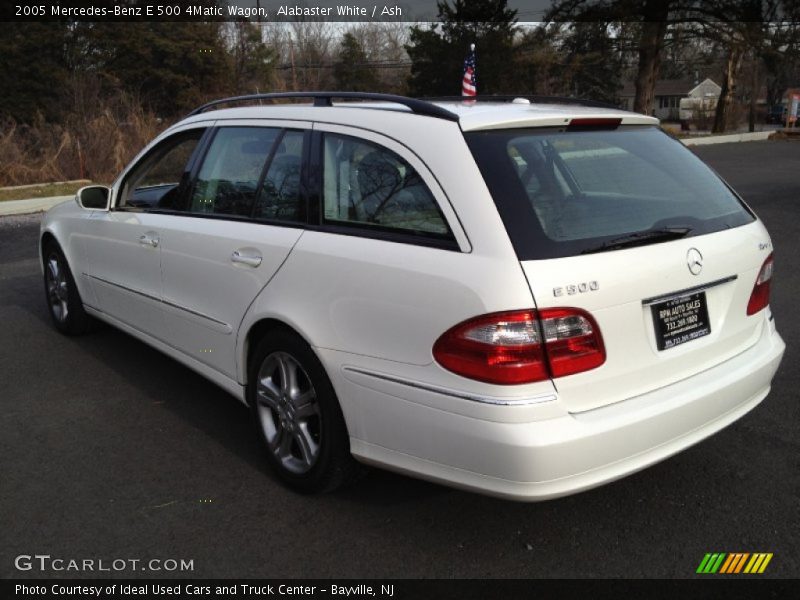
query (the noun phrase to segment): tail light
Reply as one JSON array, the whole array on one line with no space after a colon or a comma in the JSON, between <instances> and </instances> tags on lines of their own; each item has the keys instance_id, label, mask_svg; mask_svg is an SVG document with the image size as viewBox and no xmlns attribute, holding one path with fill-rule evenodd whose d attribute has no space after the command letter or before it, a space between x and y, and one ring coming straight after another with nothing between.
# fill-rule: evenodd
<instances>
[{"instance_id":1,"label":"tail light","mask_svg":"<svg viewBox=\"0 0 800 600\"><path fill-rule=\"evenodd\" d=\"M605 362L605 353L600 332L593 318L586 312L574 307L538 310L526 310L488 314L464 321L444 333L435 343L433 349L434 358L447 369L468 378L489 383L506 385L529 383L572 374L595 368Z\"/></svg>"},{"instance_id":2,"label":"tail light","mask_svg":"<svg viewBox=\"0 0 800 600\"><path fill-rule=\"evenodd\" d=\"M773 256L771 253L763 264L760 270L749 300L747 308L747 316L752 315L758 312L764 308L769 304L770 284L773 273Z\"/></svg>"}]
</instances>

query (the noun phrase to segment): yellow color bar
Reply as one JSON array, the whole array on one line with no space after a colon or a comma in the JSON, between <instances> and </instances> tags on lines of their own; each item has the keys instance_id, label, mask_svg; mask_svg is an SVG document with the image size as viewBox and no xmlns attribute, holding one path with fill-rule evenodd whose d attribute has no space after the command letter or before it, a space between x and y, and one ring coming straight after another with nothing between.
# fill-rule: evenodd
<instances>
[{"instance_id":1,"label":"yellow color bar","mask_svg":"<svg viewBox=\"0 0 800 600\"><path fill-rule=\"evenodd\" d=\"M767 555L764 553L755 553L745 569L744 573L757 573L764 559Z\"/></svg>"},{"instance_id":2,"label":"yellow color bar","mask_svg":"<svg viewBox=\"0 0 800 600\"><path fill-rule=\"evenodd\" d=\"M755 553L750 560L744 570L744 573L749 573L753 572L753 568L758 560L760 555L757 553Z\"/></svg>"},{"instance_id":3,"label":"yellow color bar","mask_svg":"<svg viewBox=\"0 0 800 600\"><path fill-rule=\"evenodd\" d=\"M760 567L758 573L764 573L765 570L770 561L773 556L773 553L770 553L766 554L765 558Z\"/></svg>"}]
</instances>

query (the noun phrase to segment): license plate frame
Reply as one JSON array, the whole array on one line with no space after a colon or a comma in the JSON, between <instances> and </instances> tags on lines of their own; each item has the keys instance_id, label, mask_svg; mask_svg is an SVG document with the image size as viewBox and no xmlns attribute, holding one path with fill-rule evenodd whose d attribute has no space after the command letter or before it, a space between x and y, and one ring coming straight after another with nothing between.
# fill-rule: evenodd
<instances>
[{"instance_id":1,"label":"license plate frame","mask_svg":"<svg viewBox=\"0 0 800 600\"><path fill-rule=\"evenodd\" d=\"M701 291L674 297L651 305L651 310L653 321L656 344L659 351L667 350L711 334L711 329L705 291Z\"/></svg>"}]
</instances>

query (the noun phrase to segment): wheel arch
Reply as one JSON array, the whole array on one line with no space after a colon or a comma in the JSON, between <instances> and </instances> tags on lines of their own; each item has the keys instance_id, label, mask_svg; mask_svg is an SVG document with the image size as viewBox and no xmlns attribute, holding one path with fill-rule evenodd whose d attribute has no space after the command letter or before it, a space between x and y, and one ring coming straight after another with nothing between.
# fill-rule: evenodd
<instances>
[{"instance_id":1,"label":"wheel arch","mask_svg":"<svg viewBox=\"0 0 800 600\"><path fill-rule=\"evenodd\" d=\"M280 330L288 332L302 340L316 357L334 389L345 423L348 432L358 431L358 421L355 413L346 395L338 384L334 365L329 364L324 355L317 351L317 347L310 341L315 337L305 328L301 327L297 319L292 318L290 312L280 314L273 312L260 311L251 319L245 319L240 328L237 344L237 376L239 383L245 388L244 399L246 405L250 406L247 390L249 380L250 362L260 339L271 331Z\"/></svg>"},{"instance_id":2,"label":"wheel arch","mask_svg":"<svg viewBox=\"0 0 800 600\"><path fill-rule=\"evenodd\" d=\"M51 242L57 244L63 253L63 248L54 234L50 230L46 230L41 233L39 244L39 249L40 261L43 269L44 261L44 251L46 246Z\"/></svg>"},{"instance_id":3,"label":"wheel arch","mask_svg":"<svg viewBox=\"0 0 800 600\"><path fill-rule=\"evenodd\" d=\"M280 330L286 331L297 336L313 349L307 337L296 328L284 320L274 316L259 318L249 326L241 344L241 349L239 353L239 374L241 378L241 383L246 386L248 382L248 376L250 368L250 363L254 348L263 337L271 331Z\"/></svg>"},{"instance_id":4,"label":"wheel arch","mask_svg":"<svg viewBox=\"0 0 800 600\"><path fill-rule=\"evenodd\" d=\"M40 231L39 242L40 263L43 268L44 262L44 250L47 244L52 243L56 244L59 249L64 256L71 269L75 262L73 254L76 250L69 242L69 230L64 228L64 224L50 219Z\"/></svg>"}]
</instances>

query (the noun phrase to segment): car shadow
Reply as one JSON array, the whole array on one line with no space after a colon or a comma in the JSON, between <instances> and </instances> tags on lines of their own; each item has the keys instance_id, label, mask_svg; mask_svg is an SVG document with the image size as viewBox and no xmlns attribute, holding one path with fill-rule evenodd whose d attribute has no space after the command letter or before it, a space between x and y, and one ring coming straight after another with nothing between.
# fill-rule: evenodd
<instances>
[{"instance_id":1,"label":"car shadow","mask_svg":"<svg viewBox=\"0 0 800 600\"><path fill-rule=\"evenodd\" d=\"M214 440L218 444L278 483L266 462L247 408L231 395L181 363L128 334L106 324L98 322L94 330L80 337L65 338L79 350L114 371L115 375L140 392L139 397L145 403L157 402L184 421ZM356 484L333 494L345 500L375 504L395 504L453 491L440 485L377 469L365 468L365 474ZM14 304L25 311L56 336L39 286L38 275L19 277L15 287L13 298ZM119 360L126 356L136 357L136 360Z\"/></svg>"},{"instance_id":2,"label":"car shadow","mask_svg":"<svg viewBox=\"0 0 800 600\"><path fill-rule=\"evenodd\" d=\"M134 397L148 405L155 402L213 440L220 446L280 485L265 460L248 409L228 393L181 363L128 334L98 321L97 328L84 336L64 338L79 351L114 371L114 376L140 392ZM443 501L452 506L496 506L500 510L514 512L527 505L450 488L443 485L376 468L365 468L365 475L353 485L330 494L343 503L366 506L398 506L423 501L436 503ZM16 278L9 300L31 315L55 336L38 280L38 274ZM601 490L581 494L577 500L567 499L566 503L577 502L581 504ZM121 357L135 357L135 360L122 360Z\"/></svg>"}]
</instances>

